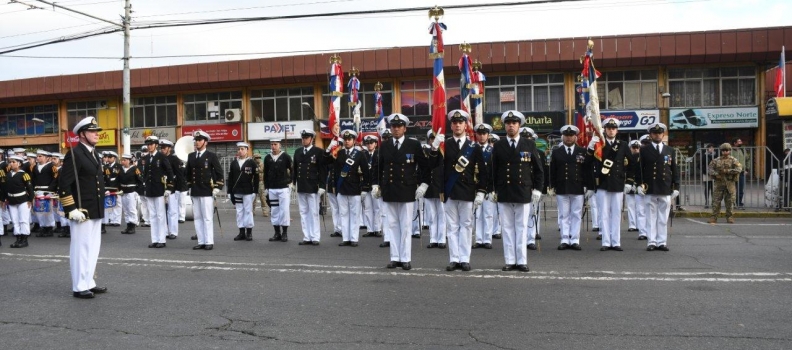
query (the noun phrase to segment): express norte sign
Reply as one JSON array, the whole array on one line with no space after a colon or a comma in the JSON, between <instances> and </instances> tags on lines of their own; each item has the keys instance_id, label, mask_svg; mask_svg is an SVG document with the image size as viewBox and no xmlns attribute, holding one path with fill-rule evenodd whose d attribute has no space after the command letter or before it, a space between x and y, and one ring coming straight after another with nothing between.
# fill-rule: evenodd
<instances>
[{"instance_id":1,"label":"express norte sign","mask_svg":"<svg viewBox=\"0 0 792 350\"><path fill-rule=\"evenodd\" d=\"M670 129L674 130L697 129L714 129L737 128L754 128L758 127L758 123L759 115L757 107L747 107L743 108L727 108L697 109L670 109Z\"/></svg>"}]
</instances>

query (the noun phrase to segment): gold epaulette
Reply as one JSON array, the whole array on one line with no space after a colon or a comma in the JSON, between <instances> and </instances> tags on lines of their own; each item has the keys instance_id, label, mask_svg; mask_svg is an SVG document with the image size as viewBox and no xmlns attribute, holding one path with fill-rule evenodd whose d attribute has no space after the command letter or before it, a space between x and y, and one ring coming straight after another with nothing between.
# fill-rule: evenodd
<instances>
[{"instance_id":1,"label":"gold epaulette","mask_svg":"<svg viewBox=\"0 0 792 350\"><path fill-rule=\"evenodd\" d=\"M60 198L61 202L61 204L65 207L70 206L75 204L75 202L73 196L69 195L70 196L62 197Z\"/></svg>"}]
</instances>

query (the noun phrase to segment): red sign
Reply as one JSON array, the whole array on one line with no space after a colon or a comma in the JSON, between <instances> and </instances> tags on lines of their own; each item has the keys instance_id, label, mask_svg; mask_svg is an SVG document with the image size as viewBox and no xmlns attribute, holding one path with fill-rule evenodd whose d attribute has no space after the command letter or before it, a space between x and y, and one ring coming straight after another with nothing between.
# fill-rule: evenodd
<instances>
[{"instance_id":1,"label":"red sign","mask_svg":"<svg viewBox=\"0 0 792 350\"><path fill-rule=\"evenodd\" d=\"M99 139L96 146L100 147L111 146L116 146L116 130L104 130L99 133ZM66 140L65 144L69 149L73 145L79 144L79 137L71 131L67 131L66 136L65 134Z\"/></svg>"},{"instance_id":2,"label":"red sign","mask_svg":"<svg viewBox=\"0 0 792 350\"><path fill-rule=\"evenodd\" d=\"M209 142L218 142L241 141L243 140L242 129L242 124L214 124L210 125L205 125L183 126L182 129L182 136L191 136L196 130L201 130L209 134L211 141Z\"/></svg>"}]
</instances>

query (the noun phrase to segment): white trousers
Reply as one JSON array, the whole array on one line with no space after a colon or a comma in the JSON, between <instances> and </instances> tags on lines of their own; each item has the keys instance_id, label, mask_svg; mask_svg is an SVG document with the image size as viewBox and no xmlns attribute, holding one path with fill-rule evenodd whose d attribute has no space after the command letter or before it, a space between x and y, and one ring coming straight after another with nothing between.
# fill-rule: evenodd
<instances>
[{"instance_id":1,"label":"white trousers","mask_svg":"<svg viewBox=\"0 0 792 350\"><path fill-rule=\"evenodd\" d=\"M139 197L139 201L140 207L141 217L142 221L148 224L150 224L150 217L146 200L144 198L146 197Z\"/></svg>"},{"instance_id":2,"label":"white trousers","mask_svg":"<svg viewBox=\"0 0 792 350\"><path fill-rule=\"evenodd\" d=\"M492 233L493 235L498 234L502 234L502 228L500 220L499 209L498 204L496 203L491 203L494 205L493 216L493 224Z\"/></svg>"},{"instance_id":3,"label":"white trousers","mask_svg":"<svg viewBox=\"0 0 792 350\"><path fill-rule=\"evenodd\" d=\"M426 216L425 198L421 198L414 204L413 209L412 216L410 217L412 230L412 234L416 235L420 234L422 229L421 225L427 225L426 219L427 215Z\"/></svg>"},{"instance_id":4,"label":"white trousers","mask_svg":"<svg viewBox=\"0 0 792 350\"><path fill-rule=\"evenodd\" d=\"M214 245L213 224L213 220L214 198L211 196L206 196L198 197L192 196L194 219L194 223L199 245Z\"/></svg>"},{"instance_id":5,"label":"white trousers","mask_svg":"<svg viewBox=\"0 0 792 350\"><path fill-rule=\"evenodd\" d=\"M167 232L174 235L178 236L179 231L179 227L178 220L179 222L180 209L181 201L183 201L183 192L174 192L169 195L168 199L167 212Z\"/></svg>"},{"instance_id":6,"label":"white trousers","mask_svg":"<svg viewBox=\"0 0 792 350\"><path fill-rule=\"evenodd\" d=\"M103 223L108 224L120 224L121 222L122 208L123 204L122 198L116 197L116 206L109 208L105 208L105 215L103 219Z\"/></svg>"},{"instance_id":7,"label":"white trousers","mask_svg":"<svg viewBox=\"0 0 792 350\"><path fill-rule=\"evenodd\" d=\"M26 203L16 205L8 205L7 207L9 210L10 218L13 223L14 229L13 233L15 236L19 235L23 235L30 236L30 229L31 207Z\"/></svg>"},{"instance_id":8,"label":"white trousers","mask_svg":"<svg viewBox=\"0 0 792 350\"><path fill-rule=\"evenodd\" d=\"M319 195L316 193L299 193L298 191L297 196L301 224L304 236L303 241L312 241L319 242L321 238L320 236L319 215ZM337 217L334 213L334 225ZM334 195L329 195L329 198L334 198Z\"/></svg>"},{"instance_id":9,"label":"white trousers","mask_svg":"<svg viewBox=\"0 0 792 350\"><path fill-rule=\"evenodd\" d=\"M648 245L654 245L658 246L667 244L668 220L671 203L671 195L645 195L646 209L647 218L646 223L648 234Z\"/></svg>"},{"instance_id":10,"label":"white trousers","mask_svg":"<svg viewBox=\"0 0 792 350\"><path fill-rule=\"evenodd\" d=\"M287 187L286 188L276 189L268 189L268 195L271 201L277 200L279 202L278 206L271 207L271 215L270 219L273 226L290 226L290 211L291 189Z\"/></svg>"},{"instance_id":11,"label":"white trousers","mask_svg":"<svg viewBox=\"0 0 792 350\"><path fill-rule=\"evenodd\" d=\"M186 204L188 199L187 192L175 192L180 194L179 197L179 220L181 221L185 221L186 217Z\"/></svg>"},{"instance_id":12,"label":"white trousers","mask_svg":"<svg viewBox=\"0 0 792 350\"><path fill-rule=\"evenodd\" d=\"M582 212L584 199L584 195L556 195L557 201L558 211L561 233L561 244L579 244L582 219Z\"/></svg>"},{"instance_id":13,"label":"white trousers","mask_svg":"<svg viewBox=\"0 0 792 350\"><path fill-rule=\"evenodd\" d=\"M128 224L133 224L137 225L139 221L138 220L137 203L139 199L139 194L135 192L125 193L121 197L124 216L124 221Z\"/></svg>"},{"instance_id":14,"label":"white trousers","mask_svg":"<svg viewBox=\"0 0 792 350\"><path fill-rule=\"evenodd\" d=\"M455 263L469 263L471 254L472 244L473 212L473 202L455 200L450 199L444 204L445 212L445 220L447 224L447 234L450 262Z\"/></svg>"},{"instance_id":15,"label":"white trousers","mask_svg":"<svg viewBox=\"0 0 792 350\"><path fill-rule=\"evenodd\" d=\"M504 249L504 257L506 265L523 264L527 264L526 222L529 218L532 208L531 203L498 203L498 207L502 226L502 237Z\"/></svg>"},{"instance_id":16,"label":"white trousers","mask_svg":"<svg viewBox=\"0 0 792 350\"><path fill-rule=\"evenodd\" d=\"M647 196L635 195L636 207L636 227L639 231L639 236L649 237L648 236L646 211L646 206Z\"/></svg>"},{"instance_id":17,"label":"white trousers","mask_svg":"<svg viewBox=\"0 0 792 350\"><path fill-rule=\"evenodd\" d=\"M600 233L602 234L602 247L611 247L620 246L620 236L621 212L623 201L623 192L611 192L599 189L596 193L597 204L601 221Z\"/></svg>"},{"instance_id":18,"label":"white trousers","mask_svg":"<svg viewBox=\"0 0 792 350\"><path fill-rule=\"evenodd\" d=\"M70 266L72 281L72 290L75 292L85 291L97 286L94 279L101 243L101 219L92 219L81 223L74 221L70 222L71 228L70 251Z\"/></svg>"},{"instance_id":19,"label":"white trousers","mask_svg":"<svg viewBox=\"0 0 792 350\"><path fill-rule=\"evenodd\" d=\"M340 194L336 196L341 224L342 241L358 242L360 221L359 222L361 207L361 200L360 196L348 196Z\"/></svg>"},{"instance_id":20,"label":"white trousers","mask_svg":"<svg viewBox=\"0 0 792 350\"><path fill-rule=\"evenodd\" d=\"M599 213L599 209L597 193L605 191L603 190L598 190L593 197L589 199L590 215L592 226L592 228L601 228L602 219Z\"/></svg>"},{"instance_id":21,"label":"white trousers","mask_svg":"<svg viewBox=\"0 0 792 350\"><path fill-rule=\"evenodd\" d=\"M363 206L363 222L367 228L367 232L377 232L382 230L382 223L381 210L380 206L381 200L374 198L369 191L365 196L362 196Z\"/></svg>"},{"instance_id":22,"label":"white trousers","mask_svg":"<svg viewBox=\"0 0 792 350\"><path fill-rule=\"evenodd\" d=\"M624 204L626 207L628 215L628 228L632 229L636 229L638 227L637 220L638 202L636 197L640 197L636 194L625 194L625 202Z\"/></svg>"},{"instance_id":23,"label":"white trousers","mask_svg":"<svg viewBox=\"0 0 792 350\"><path fill-rule=\"evenodd\" d=\"M385 232L386 239L390 238L390 261L407 262L411 262L411 246L412 240L410 226L406 224L412 220L412 216L414 212L415 202L384 202L384 215L385 219L383 228Z\"/></svg>"},{"instance_id":24,"label":"white trousers","mask_svg":"<svg viewBox=\"0 0 792 350\"><path fill-rule=\"evenodd\" d=\"M541 203L531 203L531 211L529 212L529 216L526 223L527 240L527 244L535 244L536 238L536 234L539 232L541 220L540 213L541 207Z\"/></svg>"},{"instance_id":25,"label":"white trousers","mask_svg":"<svg viewBox=\"0 0 792 350\"><path fill-rule=\"evenodd\" d=\"M164 197L145 197L147 208L150 214L151 236L152 243L166 243L167 226L165 208Z\"/></svg>"},{"instance_id":26,"label":"white trousers","mask_svg":"<svg viewBox=\"0 0 792 350\"><path fill-rule=\"evenodd\" d=\"M424 219L426 220L423 225L428 225L430 236L430 243L446 243L447 217L446 218L447 213L445 208L447 204L442 202L439 198L424 198Z\"/></svg>"},{"instance_id":27,"label":"white trousers","mask_svg":"<svg viewBox=\"0 0 792 350\"><path fill-rule=\"evenodd\" d=\"M12 222L11 221L9 210L3 209L1 205L0 207L0 214L2 214L2 221L3 225L6 225Z\"/></svg>"},{"instance_id":28,"label":"white trousers","mask_svg":"<svg viewBox=\"0 0 792 350\"><path fill-rule=\"evenodd\" d=\"M492 236L494 233L494 217L497 211L497 204L485 199L482 205L475 212L475 241L480 244L492 242Z\"/></svg>"},{"instance_id":29,"label":"white trousers","mask_svg":"<svg viewBox=\"0 0 792 350\"><path fill-rule=\"evenodd\" d=\"M235 195L236 222L238 228L254 228L253 211L253 203L255 198L255 194L248 194L244 195Z\"/></svg>"},{"instance_id":30,"label":"white trousers","mask_svg":"<svg viewBox=\"0 0 792 350\"><path fill-rule=\"evenodd\" d=\"M328 192L327 195L330 206L334 232L340 232L342 231L338 200L337 198L338 194L333 194ZM299 192L298 195L299 197Z\"/></svg>"},{"instance_id":31,"label":"white trousers","mask_svg":"<svg viewBox=\"0 0 792 350\"><path fill-rule=\"evenodd\" d=\"M386 218L385 214L386 214L384 201L382 197L381 197L377 199L375 199L379 202L380 214L380 221L382 226L380 227L382 231L383 235L383 242L390 242L390 232L384 228L386 222Z\"/></svg>"}]
</instances>

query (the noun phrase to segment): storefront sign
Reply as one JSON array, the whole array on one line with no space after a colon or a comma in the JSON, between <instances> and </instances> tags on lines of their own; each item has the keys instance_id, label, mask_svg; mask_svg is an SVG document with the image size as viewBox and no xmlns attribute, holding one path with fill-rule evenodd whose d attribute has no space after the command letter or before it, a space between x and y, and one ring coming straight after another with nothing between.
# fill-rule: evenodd
<instances>
[{"instance_id":1,"label":"storefront sign","mask_svg":"<svg viewBox=\"0 0 792 350\"><path fill-rule=\"evenodd\" d=\"M376 131L377 122L377 118L361 118L361 130L364 135L377 135L377 129ZM343 133L344 130L355 130L354 120L350 118L340 119L340 129ZM331 138L327 120L320 120L320 132L322 138ZM414 118L410 117L411 125Z\"/></svg>"},{"instance_id":2,"label":"storefront sign","mask_svg":"<svg viewBox=\"0 0 792 350\"><path fill-rule=\"evenodd\" d=\"M551 111L547 112L522 112L525 117L526 121L523 126L529 127L538 133L549 133L555 131L559 131L562 126L566 124L566 114L562 111ZM484 119L486 123L490 124L493 128L493 133L504 134L505 132L505 125L501 119L501 113L485 113Z\"/></svg>"},{"instance_id":3,"label":"storefront sign","mask_svg":"<svg viewBox=\"0 0 792 350\"><path fill-rule=\"evenodd\" d=\"M95 147L101 147L116 146L117 139L116 134L116 130L112 129L113 130L104 130L99 133L99 139ZM67 131L66 136L67 139L64 146L71 148L71 145L76 145L79 141L79 137L71 131Z\"/></svg>"},{"instance_id":4,"label":"storefront sign","mask_svg":"<svg viewBox=\"0 0 792 350\"><path fill-rule=\"evenodd\" d=\"M655 123L660 122L660 115L659 110L637 110L633 111L601 111L601 121L610 118L616 118L620 123L619 130L624 131L632 131L636 130L645 131L647 128Z\"/></svg>"},{"instance_id":5,"label":"storefront sign","mask_svg":"<svg viewBox=\"0 0 792 350\"><path fill-rule=\"evenodd\" d=\"M161 128L146 128L130 129L131 143L133 145L140 145L144 144L146 138L150 136L155 136L161 139L166 139L175 142L177 141L176 132L176 127L163 127Z\"/></svg>"},{"instance_id":6,"label":"storefront sign","mask_svg":"<svg viewBox=\"0 0 792 350\"><path fill-rule=\"evenodd\" d=\"M242 129L242 124L211 124L207 125L202 125L182 126L182 136L188 136L194 134L192 133L200 129L210 135L211 142L224 142L241 141L243 140Z\"/></svg>"},{"instance_id":7,"label":"storefront sign","mask_svg":"<svg viewBox=\"0 0 792 350\"><path fill-rule=\"evenodd\" d=\"M299 139L301 138L299 132L304 129L314 130L314 121L286 121L283 122L248 123L248 140L267 140L275 138Z\"/></svg>"},{"instance_id":8,"label":"storefront sign","mask_svg":"<svg viewBox=\"0 0 792 350\"><path fill-rule=\"evenodd\" d=\"M759 115L757 107L745 107L743 108L679 109L671 109L669 114L670 118L670 130L719 129L746 128L758 128Z\"/></svg>"},{"instance_id":9,"label":"storefront sign","mask_svg":"<svg viewBox=\"0 0 792 350\"><path fill-rule=\"evenodd\" d=\"M778 97L769 99L766 105L765 115L768 119L775 118L785 118L792 117L792 97Z\"/></svg>"},{"instance_id":10,"label":"storefront sign","mask_svg":"<svg viewBox=\"0 0 792 350\"><path fill-rule=\"evenodd\" d=\"M515 100L515 92L513 91L501 91L500 94L500 101L501 103L508 102L514 102Z\"/></svg>"},{"instance_id":11,"label":"storefront sign","mask_svg":"<svg viewBox=\"0 0 792 350\"><path fill-rule=\"evenodd\" d=\"M783 126L784 149L792 149L792 121L784 121Z\"/></svg>"}]
</instances>

